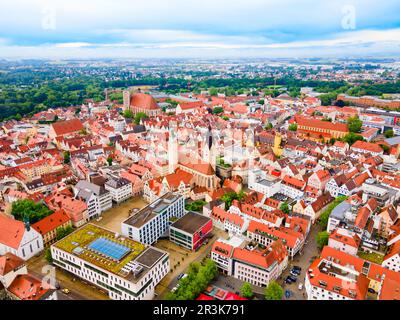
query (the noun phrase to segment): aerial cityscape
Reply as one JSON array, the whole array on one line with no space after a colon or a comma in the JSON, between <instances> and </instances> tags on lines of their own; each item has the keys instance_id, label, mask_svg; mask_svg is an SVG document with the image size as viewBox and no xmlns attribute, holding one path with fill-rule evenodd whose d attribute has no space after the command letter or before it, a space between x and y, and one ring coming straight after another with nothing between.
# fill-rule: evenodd
<instances>
[{"instance_id":1,"label":"aerial cityscape","mask_svg":"<svg viewBox=\"0 0 400 320\"><path fill-rule=\"evenodd\" d=\"M192 23L174 14L163 22L141 17L140 13L154 5L156 19L166 7L157 0L137 7L138 21L144 27L131 26L130 40L122 37L122 26L112 19L100 26L111 32L98 34L92 28L92 18L78 22L82 13L75 2L60 1L64 7L46 1L36 9L27 1L13 1L27 6L19 12L14 11L16 4L6 1L2 6L21 19L30 11L45 9L40 34L33 27L22 36L9 16L0 23L0 258L0 300L150 300L157 301L192 300L199 303L299 300L400 300L400 144L400 98L399 19L390 18L399 5L390 1L378 9L388 13L368 26L370 15L358 1L354 1L355 12L338 0L339 27L350 33L339 40L337 31L327 20L325 33L331 40L310 29L308 36L297 34L295 22L285 30L273 13L282 7L273 1L269 1L270 23L283 42L254 35L268 24L257 23L240 26L242 34L225 26L218 36L207 31L199 34L199 19L193 15ZM360 13L355 31L345 29L343 19L354 14ZM66 13L75 8L77 24L66 25ZM154 314L178 312L182 317L191 310L155 309ZM99 1L105 8L98 9L99 19L110 9L108 1ZM174 19L188 25L184 31L171 23ZM228 311L232 316L244 312L235 305ZM357 40L370 34L369 43ZM178 1L183 7L182 14L189 14L188 8ZM230 15L241 6L232 4Z\"/></svg>"}]
</instances>

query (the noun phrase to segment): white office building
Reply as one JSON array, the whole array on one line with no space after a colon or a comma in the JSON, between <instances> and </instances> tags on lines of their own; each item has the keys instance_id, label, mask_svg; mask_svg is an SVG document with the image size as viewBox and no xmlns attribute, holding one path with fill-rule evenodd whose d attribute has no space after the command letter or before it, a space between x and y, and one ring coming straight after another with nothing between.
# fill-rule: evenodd
<instances>
[{"instance_id":1,"label":"white office building","mask_svg":"<svg viewBox=\"0 0 400 320\"><path fill-rule=\"evenodd\" d=\"M169 227L172 223L186 214L184 207L184 197L180 195L176 195L170 192L168 192L158 199L142 209L134 215L123 222L121 228L123 235L141 243L147 244L151 244L157 241L162 236L168 237Z\"/></svg>"},{"instance_id":2,"label":"white office building","mask_svg":"<svg viewBox=\"0 0 400 320\"><path fill-rule=\"evenodd\" d=\"M90 223L50 246L54 264L78 277L95 285L108 292L110 299L117 300L150 300L154 298L154 290L156 286L170 271L169 254L154 247L148 247Z\"/></svg>"}]
</instances>

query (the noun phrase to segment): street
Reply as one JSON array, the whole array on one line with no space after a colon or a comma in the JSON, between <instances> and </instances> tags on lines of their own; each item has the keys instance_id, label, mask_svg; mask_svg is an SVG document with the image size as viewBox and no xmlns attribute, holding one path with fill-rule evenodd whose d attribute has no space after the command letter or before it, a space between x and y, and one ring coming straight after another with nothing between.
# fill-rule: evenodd
<instances>
[{"instance_id":1,"label":"street","mask_svg":"<svg viewBox=\"0 0 400 320\"><path fill-rule=\"evenodd\" d=\"M316 243L316 236L318 232L322 231L322 230L319 224L314 224L311 228L310 232L307 238L306 243L303 248L300 254L297 254L293 260L289 260L288 268L284 271L278 282L284 290L290 290L293 294L290 299L297 300L304 300L307 298L303 295L305 294L304 285L305 273L311 263L311 260L319 256L320 251ZM290 274L290 270L293 265L298 266L302 268L300 276L296 277L298 278L297 283L287 284L284 282L285 278ZM303 289L299 291L298 287L300 283L303 284Z\"/></svg>"},{"instance_id":2,"label":"street","mask_svg":"<svg viewBox=\"0 0 400 320\"><path fill-rule=\"evenodd\" d=\"M55 268L56 276L56 280L60 285L60 290L58 290L59 300L109 300L108 294L101 290L95 286L85 282L79 278L61 269L62 268ZM30 273L37 277L41 279L46 275L42 273L42 268L47 265L49 265L45 259L43 253L39 256L33 257L27 261L27 267ZM70 289L70 293L64 294L61 290L65 288Z\"/></svg>"},{"instance_id":3,"label":"street","mask_svg":"<svg viewBox=\"0 0 400 320\"><path fill-rule=\"evenodd\" d=\"M185 271L192 262L201 262L207 255L211 250L213 244L217 239L221 237L225 239L228 238L228 234L224 231L214 227L213 232L213 236L210 240L207 245L202 245L200 249L195 252L191 252L173 243L168 240L161 240L157 242L154 246L160 249L168 251L170 254L170 258L171 272L164 277L164 278L155 289L157 294L158 295L156 299L159 300L163 299L166 293L172 290L176 286L178 282L177 278L180 273L184 273Z\"/></svg>"}]
</instances>

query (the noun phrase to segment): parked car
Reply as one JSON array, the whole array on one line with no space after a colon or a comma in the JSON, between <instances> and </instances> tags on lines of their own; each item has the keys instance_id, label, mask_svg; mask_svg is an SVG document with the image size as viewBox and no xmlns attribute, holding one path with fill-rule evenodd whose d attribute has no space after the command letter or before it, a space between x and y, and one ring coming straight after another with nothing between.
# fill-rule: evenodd
<instances>
[{"instance_id":1,"label":"parked car","mask_svg":"<svg viewBox=\"0 0 400 320\"><path fill-rule=\"evenodd\" d=\"M285 283L287 284L291 284L295 281L291 281L293 280L288 276L287 278L286 276Z\"/></svg>"},{"instance_id":2,"label":"parked car","mask_svg":"<svg viewBox=\"0 0 400 320\"><path fill-rule=\"evenodd\" d=\"M368 292L374 294L377 292L372 288L368 288Z\"/></svg>"},{"instance_id":3,"label":"parked car","mask_svg":"<svg viewBox=\"0 0 400 320\"><path fill-rule=\"evenodd\" d=\"M292 271L293 269L296 270L297 270L301 272L302 268L298 266L297 267L296 265L292 267Z\"/></svg>"},{"instance_id":4,"label":"parked car","mask_svg":"<svg viewBox=\"0 0 400 320\"><path fill-rule=\"evenodd\" d=\"M301 272L296 270L293 270L293 268L290 272L291 275L295 276L299 276Z\"/></svg>"},{"instance_id":5,"label":"parked car","mask_svg":"<svg viewBox=\"0 0 400 320\"><path fill-rule=\"evenodd\" d=\"M286 299L288 299L292 296L292 292L289 290L285 290L285 295Z\"/></svg>"},{"instance_id":6,"label":"parked car","mask_svg":"<svg viewBox=\"0 0 400 320\"><path fill-rule=\"evenodd\" d=\"M298 289L301 290L303 289L303 284L301 283L298 285Z\"/></svg>"},{"instance_id":7,"label":"parked car","mask_svg":"<svg viewBox=\"0 0 400 320\"><path fill-rule=\"evenodd\" d=\"M290 275L287 277L291 280L293 281L291 282L297 282L297 277L293 276L294 275Z\"/></svg>"},{"instance_id":8,"label":"parked car","mask_svg":"<svg viewBox=\"0 0 400 320\"><path fill-rule=\"evenodd\" d=\"M70 292L71 291L67 288L65 288L61 291L65 294L69 294Z\"/></svg>"},{"instance_id":9,"label":"parked car","mask_svg":"<svg viewBox=\"0 0 400 320\"><path fill-rule=\"evenodd\" d=\"M179 279L183 278L184 274L185 275L184 273L180 273L177 278L177 280L181 280Z\"/></svg>"}]
</instances>

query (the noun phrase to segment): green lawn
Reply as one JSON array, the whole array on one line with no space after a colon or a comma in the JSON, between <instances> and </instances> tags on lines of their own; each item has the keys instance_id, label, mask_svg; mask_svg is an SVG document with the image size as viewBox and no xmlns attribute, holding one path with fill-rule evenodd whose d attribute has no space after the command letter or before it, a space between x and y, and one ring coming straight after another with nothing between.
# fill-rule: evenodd
<instances>
[{"instance_id":1,"label":"green lawn","mask_svg":"<svg viewBox=\"0 0 400 320\"><path fill-rule=\"evenodd\" d=\"M360 251L359 250L358 255L359 257L365 260L367 260L374 263L378 264L382 264L384 256L384 255L376 253L371 253Z\"/></svg>"}]
</instances>

